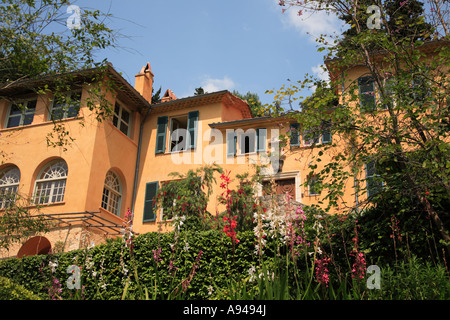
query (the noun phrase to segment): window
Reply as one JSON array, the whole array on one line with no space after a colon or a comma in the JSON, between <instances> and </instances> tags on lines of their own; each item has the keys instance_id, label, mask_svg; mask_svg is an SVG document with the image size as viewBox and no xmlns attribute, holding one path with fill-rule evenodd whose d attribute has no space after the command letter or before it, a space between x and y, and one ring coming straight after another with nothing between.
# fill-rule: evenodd
<instances>
[{"instance_id":1,"label":"window","mask_svg":"<svg viewBox=\"0 0 450 320\"><path fill-rule=\"evenodd\" d=\"M234 130L227 130L226 136L227 142L227 155L228 157L232 157L236 155L236 151L237 137L236 132L235 134Z\"/></svg>"},{"instance_id":2,"label":"window","mask_svg":"<svg viewBox=\"0 0 450 320\"><path fill-rule=\"evenodd\" d=\"M258 152L264 152L266 149L266 145L267 129L263 128L255 129L249 129L245 132L237 133L239 137L239 144L240 154L246 154Z\"/></svg>"},{"instance_id":3,"label":"window","mask_svg":"<svg viewBox=\"0 0 450 320\"><path fill-rule=\"evenodd\" d=\"M22 102L18 103L13 103L10 108L6 126L7 128L11 128L31 124L33 120L37 102L36 98L33 100L26 100Z\"/></svg>"},{"instance_id":4,"label":"window","mask_svg":"<svg viewBox=\"0 0 450 320\"><path fill-rule=\"evenodd\" d=\"M315 176L309 176L308 179L308 194L311 196L315 196L320 194L317 187L318 181L317 177Z\"/></svg>"},{"instance_id":5,"label":"window","mask_svg":"<svg viewBox=\"0 0 450 320\"><path fill-rule=\"evenodd\" d=\"M187 150L187 140L188 116L188 115L171 118L170 129L170 151L172 152L183 151Z\"/></svg>"},{"instance_id":6,"label":"window","mask_svg":"<svg viewBox=\"0 0 450 320\"><path fill-rule=\"evenodd\" d=\"M256 132L254 129L250 129L245 132L246 133L243 132L238 134L239 138L239 154L243 154L254 153L256 150Z\"/></svg>"},{"instance_id":7,"label":"window","mask_svg":"<svg viewBox=\"0 0 450 320\"><path fill-rule=\"evenodd\" d=\"M360 77L358 80L359 89L360 105L361 110L367 112L376 110L375 83L373 77L369 76L365 76L367 77Z\"/></svg>"},{"instance_id":8,"label":"window","mask_svg":"<svg viewBox=\"0 0 450 320\"><path fill-rule=\"evenodd\" d=\"M170 144L169 148L170 152L175 152L188 150L196 148L196 144L198 127L199 111L193 111L186 114L170 118L169 133L169 138ZM157 154L165 152L166 146L167 125L168 127L169 121L167 116L162 116L157 118L157 128L155 152Z\"/></svg>"},{"instance_id":9,"label":"window","mask_svg":"<svg viewBox=\"0 0 450 320\"><path fill-rule=\"evenodd\" d=\"M20 179L20 172L18 168L14 166L10 166L12 167L8 167L0 172L0 209L4 209L11 206L11 205L15 200L17 193L19 185Z\"/></svg>"},{"instance_id":10,"label":"window","mask_svg":"<svg viewBox=\"0 0 450 320\"><path fill-rule=\"evenodd\" d=\"M113 119L113 125L117 128L123 133L128 136L129 134L130 123L131 117L131 113L124 107L119 103L117 101L115 104Z\"/></svg>"},{"instance_id":11,"label":"window","mask_svg":"<svg viewBox=\"0 0 450 320\"><path fill-rule=\"evenodd\" d=\"M316 144L318 144L320 141L320 135L317 133L313 133L308 130L305 130L303 133L303 142L304 146L310 146Z\"/></svg>"},{"instance_id":12,"label":"window","mask_svg":"<svg viewBox=\"0 0 450 320\"><path fill-rule=\"evenodd\" d=\"M113 172L109 171L106 176L103 191L101 207L106 210L120 217L121 201L122 195L121 190L121 186L119 177Z\"/></svg>"},{"instance_id":13,"label":"window","mask_svg":"<svg viewBox=\"0 0 450 320\"><path fill-rule=\"evenodd\" d=\"M328 143L332 143L331 123L330 121L324 121L322 125L322 134L321 138L322 140L322 144Z\"/></svg>"},{"instance_id":14,"label":"window","mask_svg":"<svg viewBox=\"0 0 450 320\"><path fill-rule=\"evenodd\" d=\"M256 129L257 145L257 152L265 152L266 150L267 131L267 129L263 128L258 128L260 129Z\"/></svg>"},{"instance_id":15,"label":"window","mask_svg":"<svg viewBox=\"0 0 450 320\"><path fill-rule=\"evenodd\" d=\"M383 183L380 178L376 171L376 165L374 161L371 161L365 165L366 177L367 196L370 197L374 196L376 194L382 189Z\"/></svg>"},{"instance_id":16,"label":"window","mask_svg":"<svg viewBox=\"0 0 450 320\"><path fill-rule=\"evenodd\" d=\"M36 179L34 197L34 202L37 204L46 204L53 203L62 202L64 198L68 168L66 162L62 160L57 160L51 162L45 166Z\"/></svg>"},{"instance_id":17,"label":"window","mask_svg":"<svg viewBox=\"0 0 450 320\"><path fill-rule=\"evenodd\" d=\"M80 107L81 95L81 91L77 91L73 92L65 93L59 97L55 98L50 115L50 119L54 121L78 116L78 114Z\"/></svg>"},{"instance_id":18,"label":"window","mask_svg":"<svg viewBox=\"0 0 450 320\"><path fill-rule=\"evenodd\" d=\"M300 145L300 137L299 132L300 124L298 123L292 123L290 126L290 135L291 133L290 140L290 146L299 147Z\"/></svg>"}]
</instances>

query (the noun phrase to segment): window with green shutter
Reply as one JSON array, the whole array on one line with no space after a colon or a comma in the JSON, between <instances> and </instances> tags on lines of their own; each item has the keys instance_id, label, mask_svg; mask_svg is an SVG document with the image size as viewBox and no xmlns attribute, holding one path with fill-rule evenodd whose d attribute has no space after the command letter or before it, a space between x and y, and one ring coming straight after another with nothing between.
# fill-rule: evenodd
<instances>
[{"instance_id":1,"label":"window with green shutter","mask_svg":"<svg viewBox=\"0 0 450 320\"><path fill-rule=\"evenodd\" d=\"M358 78L360 105L361 110L366 112L375 111L376 109L375 83L373 76L367 76Z\"/></svg>"},{"instance_id":2,"label":"window with green shutter","mask_svg":"<svg viewBox=\"0 0 450 320\"><path fill-rule=\"evenodd\" d=\"M189 139L189 144L188 149L195 149L196 147L197 133L199 115L199 111L191 111L193 112L189 112L188 116L187 131L188 129Z\"/></svg>"},{"instance_id":3,"label":"window with green shutter","mask_svg":"<svg viewBox=\"0 0 450 320\"><path fill-rule=\"evenodd\" d=\"M263 128L258 128L260 129L256 129L257 141L257 152L262 152L266 151L266 145L267 133L267 129Z\"/></svg>"},{"instance_id":4,"label":"window with green shutter","mask_svg":"<svg viewBox=\"0 0 450 320\"><path fill-rule=\"evenodd\" d=\"M329 121L324 121L322 127L323 127L322 134L322 143L328 143L332 142L331 126L331 122Z\"/></svg>"},{"instance_id":5,"label":"window with green shutter","mask_svg":"<svg viewBox=\"0 0 450 320\"><path fill-rule=\"evenodd\" d=\"M296 147L300 146L300 137L299 132L300 124L298 123L293 123L291 124L290 125L290 144L291 148L292 146Z\"/></svg>"},{"instance_id":6,"label":"window with green shutter","mask_svg":"<svg viewBox=\"0 0 450 320\"><path fill-rule=\"evenodd\" d=\"M143 216L143 222L154 221L156 220L156 214L154 204L153 204L159 187L159 183L157 182L151 182L146 184L145 197L144 209Z\"/></svg>"},{"instance_id":7,"label":"window with green shutter","mask_svg":"<svg viewBox=\"0 0 450 320\"><path fill-rule=\"evenodd\" d=\"M166 138L167 125L168 121L168 117L166 116L161 116L163 117L158 117L157 122L157 126L156 145L155 152L156 154L163 153L165 152Z\"/></svg>"},{"instance_id":8,"label":"window with green shutter","mask_svg":"<svg viewBox=\"0 0 450 320\"><path fill-rule=\"evenodd\" d=\"M226 136L227 144L227 156L235 156L236 154L236 152L237 136L233 129L232 131L227 130Z\"/></svg>"}]
</instances>

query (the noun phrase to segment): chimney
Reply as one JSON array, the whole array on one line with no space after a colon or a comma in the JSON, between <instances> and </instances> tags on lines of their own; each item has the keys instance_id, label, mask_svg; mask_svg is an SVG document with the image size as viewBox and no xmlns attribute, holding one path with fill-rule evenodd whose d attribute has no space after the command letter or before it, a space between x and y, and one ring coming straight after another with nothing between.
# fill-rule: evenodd
<instances>
[{"instance_id":1,"label":"chimney","mask_svg":"<svg viewBox=\"0 0 450 320\"><path fill-rule=\"evenodd\" d=\"M147 62L148 63L144 66L143 66L139 74L135 75L135 88L150 104L151 102L152 96L153 80L154 76L151 70L150 64Z\"/></svg>"},{"instance_id":2,"label":"chimney","mask_svg":"<svg viewBox=\"0 0 450 320\"><path fill-rule=\"evenodd\" d=\"M170 101L178 99L177 98L173 92L169 89L167 89L164 95L161 100L161 102L165 102Z\"/></svg>"}]
</instances>

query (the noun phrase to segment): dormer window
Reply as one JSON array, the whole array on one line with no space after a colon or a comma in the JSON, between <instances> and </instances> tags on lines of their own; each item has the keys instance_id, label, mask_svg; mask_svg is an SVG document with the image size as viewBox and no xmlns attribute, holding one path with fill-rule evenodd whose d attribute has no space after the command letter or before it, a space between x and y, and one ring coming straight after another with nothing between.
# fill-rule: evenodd
<instances>
[{"instance_id":1,"label":"dormer window","mask_svg":"<svg viewBox=\"0 0 450 320\"><path fill-rule=\"evenodd\" d=\"M54 121L56 120L60 120L68 118L77 117L80 107L81 95L81 91L72 91L74 92L65 93L61 94L58 98L57 96L53 102L53 103L50 115L50 120Z\"/></svg>"},{"instance_id":2,"label":"dormer window","mask_svg":"<svg viewBox=\"0 0 450 320\"><path fill-rule=\"evenodd\" d=\"M130 131L131 113L129 110L124 107L121 103L117 102L115 104L113 120L113 125L126 135L129 136Z\"/></svg>"},{"instance_id":3,"label":"dormer window","mask_svg":"<svg viewBox=\"0 0 450 320\"><path fill-rule=\"evenodd\" d=\"M10 128L22 126L31 124L33 120L35 112L37 102L36 98L31 100L25 100L20 102L14 103L11 105L7 119L6 128Z\"/></svg>"}]
</instances>

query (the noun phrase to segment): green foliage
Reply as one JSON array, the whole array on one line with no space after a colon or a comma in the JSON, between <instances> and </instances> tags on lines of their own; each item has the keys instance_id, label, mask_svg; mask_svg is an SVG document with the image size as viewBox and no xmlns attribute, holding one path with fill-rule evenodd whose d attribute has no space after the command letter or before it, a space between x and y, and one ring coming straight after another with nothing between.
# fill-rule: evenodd
<instances>
[{"instance_id":1,"label":"green foliage","mask_svg":"<svg viewBox=\"0 0 450 320\"><path fill-rule=\"evenodd\" d=\"M234 267L231 258L233 254L231 240L220 231L211 230L191 233L182 233L177 237L172 233L149 233L135 237L132 258L120 239L86 250L79 250L47 256L35 256L0 261L0 275L20 284L39 295L43 299L47 298L52 278L58 279L62 285L61 298L71 299L75 294L64 285L69 275L65 273L68 266L75 265L82 267L82 276L83 296L87 299L122 299L126 287L125 299L145 296L139 293L145 286L149 297L164 298L181 298L183 294L185 299L206 299L214 297L208 294L210 285L214 282L218 287L224 287L227 280L231 277L238 279L244 277L252 264L256 264L257 257L253 254L254 244L252 232L238 233L240 243L236 246ZM192 278L186 291L182 291L182 284L191 274L193 265L200 251L204 251L198 262L199 266ZM48 266L50 261L58 261L58 266L53 274ZM160 260L156 265L154 257L155 253L160 248ZM127 278L131 282L126 286ZM178 287L178 294L174 293Z\"/></svg>"},{"instance_id":2,"label":"green foliage","mask_svg":"<svg viewBox=\"0 0 450 320\"><path fill-rule=\"evenodd\" d=\"M0 195L0 201L8 201L0 216L0 242L0 248L8 250L12 244L19 243L23 240L36 233L45 232L49 230L49 224L45 217L39 214L39 207L31 209L29 205L32 202L19 194L13 193L12 197L14 201L11 201L12 199L8 199L8 195Z\"/></svg>"},{"instance_id":3,"label":"green foliage","mask_svg":"<svg viewBox=\"0 0 450 320\"><path fill-rule=\"evenodd\" d=\"M80 14L81 24L80 28L69 29L64 22L60 25L59 21L66 21L69 16L66 11L71 2L67 1L55 1L49 0L43 1L13 0L4 0L0 8L0 41L2 45L0 52L0 67L1 71L0 84L10 84L19 80L39 78L45 75L68 72L96 65L94 55L96 50L115 45L115 33L105 25L105 20L111 15L103 14L97 10L93 11L81 7Z\"/></svg>"},{"instance_id":4,"label":"green foliage","mask_svg":"<svg viewBox=\"0 0 450 320\"><path fill-rule=\"evenodd\" d=\"M0 277L0 300L40 300L40 298L30 291L26 289L22 286L14 283L10 280L4 277Z\"/></svg>"},{"instance_id":5,"label":"green foliage","mask_svg":"<svg viewBox=\"0 0 450 320\"><path fill-rule=\"evenodd\" d=\"M235 90L232 91L233 95L235 95L241 99L247 101L254 117L259 117L263 115L264 113L264 109L261 102L259 96L255 93L251 93L249 90L246 94L242 94Z\"/></svg>"},{"instance_id":6,"label":"green foliage","mask_svg":"<svg viewBox=\"0 0 450 320\"><path fill-rule=\"evenodd\" d=\"M174 219L176 227L182 229L195 229L202 230L207 229L211 222L210 219L211 215L206 210L209 197L212 191L212 186L215 181L214 173L222 173L222 169L215 164L208 166L208 165L195 170L189 170L185 175L175 172L168 174L175 179L166 183L162 182L156 196L155 204L157 208L163 208L164 211L163 220Z\"/></svg>"}]
</instances>

